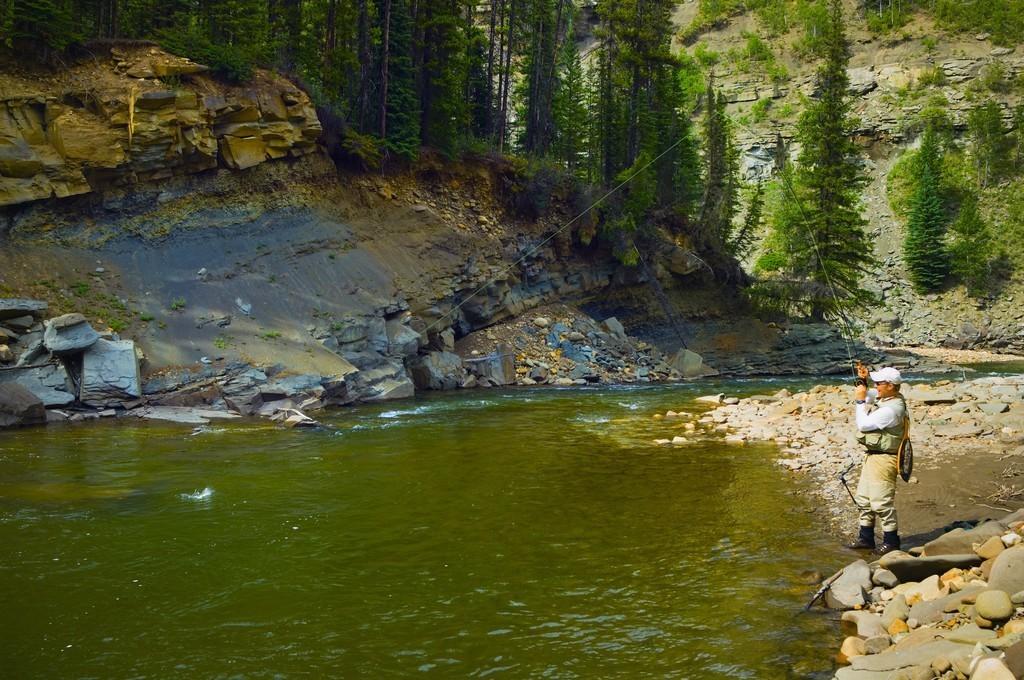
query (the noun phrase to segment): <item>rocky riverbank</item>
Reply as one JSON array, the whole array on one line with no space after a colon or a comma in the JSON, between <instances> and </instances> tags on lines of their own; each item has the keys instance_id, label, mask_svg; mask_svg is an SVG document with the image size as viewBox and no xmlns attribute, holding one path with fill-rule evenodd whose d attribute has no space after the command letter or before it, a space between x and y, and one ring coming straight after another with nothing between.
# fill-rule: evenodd
<instances>
[{"instance_id":1,"label":"rocky riverbank","mask_svg":"<svg viewBox=\"0 0 1024 680\"><path fill-rule=\"evenodd\" d=\"M417 391L525 385L573 385L667 381L713 374L696 354L682 349L671 357L629 335L614 317L599 322L563 304L546 310L559 315L508 322L462 339L456 349L454 332L450 328L440 333L404 318L369 326L354 321L332 324L321 332L314 325L310 331L353 367L351 371L330 374L293 372L279 365L260 365L205 356L200 358L199 367L145 371L146 357L138 346L110 329L98 332L81 313L70 313L47 318L48 303L38 300L0 298L0 427L127 416L200 424L216 418L267 417L291 427L316 426L312 414L325 408L361 402L411 397Z\"/></svg>"},{"instance_id":2,"label":"rocky riverbank","mask_svg":"<svg viewBox=\"0 0 1024 680\"><path fill-rule=\"evenodd\" d=\"M837 655L837 680L929 679L1007 679L1024 676L1024 548L1021 544L1024 508L995 520L983 519L1024 505L1024 472L1017 465L1024 453L1024 375L903 385L914 422L911 433L915 448L915 475L908 486L900 482L897 499L907 552L895 551L876 561L857 560L826 581L825 604L842 611L842 630L846 636ZM664 436L653 441L660 446L680 445L699 437L722 436L734 446L761 440L777 443L783 456L777 462L795 474L812 476L820 509L843 534L856 524L855 512L838 477L846 469L850 484L855 486L857 471L848 467L862 456L853 425L852 386L819 385L803 392L781 391L741 398L718 394L697 398L710 409L691 414L671 411L653 416ZM949 523L937 538L934 529L955 516L968 520Z\"/></svg>"},{"instance_id":3,"label":"rocky riverbank","mask_svg":"<svg viewBox=\"0 0 1024 680\"><path fill-rule=\"evenodd\" d=\"M836 680L956 680L1010 680L1024 676L1024 551L1021 534L1024 529L1024 510L974 526L958 527L908 552L896 551L870 563L859 559L825 581L824 605L843 612L840 625L845 636L836 658L843 667L835 675Z\"/></svg>"},{"instance_id":4,"label":"rocky riverbank","mask_svg":"<svg viewBox=\"0 0 1024 680\"><path fill-rule=\"evenodd\" d=\"M657 414L653 417L666 420L666 428L654 443L670 445L707 432L723 433L727 441L739 445L749 441L775 442L780 448L779 464L797 474L811 476L816 483L812 487L821 502L821 511L838 526L849 527L855 523L854 511L839 477L841 472L861 459L862 449L856 442L852 385L818 385L806 391L793 393L787 390L741 398L720 394L700 398L711 410L693 415L682 413ZM917 471L959 464L969 459L1024 456L1024 376L999 376L959 381L943 380L929 384L908 384L902 387L913 417L912 433ZM977 501L997 506L1008 500L1024 500L1024 492L1004 483L990 484L986 481L976 492ZM856 482L856 470L847 475L852 485ZM910 489L918 483L917 476L911 479Z\"/></svg>"}]
</instances>

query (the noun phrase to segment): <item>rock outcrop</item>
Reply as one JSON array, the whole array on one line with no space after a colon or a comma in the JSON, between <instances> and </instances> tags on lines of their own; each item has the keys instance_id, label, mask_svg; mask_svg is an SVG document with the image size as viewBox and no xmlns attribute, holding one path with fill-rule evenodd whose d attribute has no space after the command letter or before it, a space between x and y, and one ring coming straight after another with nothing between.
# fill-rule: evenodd
<instances>
[{"instance_id":1,"label":"rock outcrop","mask_svg":"<svg viewBox=\"0 0 1024 680\"><path fill-rule=\"evenodd\" d=\"M223 86L203 75L204 67L151 47L111 49L108 57L82 63L45 82L8 79L0 94L0 207L53 197L62 197L217 168L244 169L272 159L301 156L314 150L322 129L308 96L282 77L260 71L251 85L241 88Z\"/></svg>"}]
</instances>

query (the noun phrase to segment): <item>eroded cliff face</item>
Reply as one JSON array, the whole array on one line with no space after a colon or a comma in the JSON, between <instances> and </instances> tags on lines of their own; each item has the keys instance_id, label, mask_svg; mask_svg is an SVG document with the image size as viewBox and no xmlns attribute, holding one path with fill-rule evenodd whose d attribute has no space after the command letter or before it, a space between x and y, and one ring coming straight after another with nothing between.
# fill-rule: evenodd
<instances>
[{"instance_id":1,"label":"eroded cliff face","mask_svg":"<svg viewBox=\"0 0 1024 680\"><path fill-rule=\"evenodd\" d=\"M273 159L300 157L316 150L321 126L308 96L282 77L262 70L247 87L230 87L207 78L204 67L153 47L116 48L58 73L0 72L0 206L71 196L221 168L245 169Z\"/></svg>"}]
</instances>

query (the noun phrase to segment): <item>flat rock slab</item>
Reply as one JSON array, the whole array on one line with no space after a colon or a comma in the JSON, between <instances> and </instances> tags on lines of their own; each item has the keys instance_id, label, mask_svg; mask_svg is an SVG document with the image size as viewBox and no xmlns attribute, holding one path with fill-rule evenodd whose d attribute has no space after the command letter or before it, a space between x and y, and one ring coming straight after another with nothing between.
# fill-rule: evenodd
<instances>
[{"instance_id":1,"label":"flat rock slab","mask_svg":"<svg viewBox=\"0 0 1024 680\"><path fill-rule=\"evenodd\" d=\"M21 317L27 315L39 317L43 315L48 309L48 304L43 301L24 299L0 298L0 320Z\"/></svg>"},{"instance_id":2,"label":"flat rock slab","mask_svg":"<svg viewBox=\"0 0 1024 680\"><path fill-rule=\"evenodd\" d=\"M920 389L911 389L904 395L907 400L913 402L921 402L927 405L950 404L955 404L958 400L957 396L951 391L935 391Z\"/></svg>"},{"instance_id":3,"label":"flat rock slab","mask_svg":"<svg viewBox=\"0 0 1024 680\"><path fill-rule=\"evenodd\" d=\"M115 405L141 396L139 368L134 342L126 340L118 341L111 341L100 339L83 354L82 375L79 398L84 403L95 406Z\"/></svg>"},{"instance_id":4,"label":"flat rock slab","mask_svg":"<svg viewBox=\"0 0 1024 680\"><path fill-rule=\"evenodd\" d=\"M68 405L75 401L72 385L63 366L58 364L51 364L34 368L24 368L0 372L0 384L10 382L19 384L28 389L48 407Z\"/></svg>"},{"instance_id":5,"label":"flat rock slab","mask_svg":"<svg viewBox=\"0 0 1024 680\"><path fill-rule=\"evenodd\" d=\"M922 665L929 666L932 660L941 655L953 657L972 653L973 645L957 643L949 640L940 639L905 649L896 649L875 655L858 657L851 660L851 669L857 671L865 671L889 673L905 668ZM836 678L848 678L871 677L854 675L842 676L837 672Z\"/></svg>"},{"instance_id":6,"label":"flat rock slab","mask_svg":"<svg viewBox=\"0 0 1024 680\"><path fill-rule=\"evenodd\" d=\"M931 556L913 557L903 553L897 554L891 553L884 556L877 562L881 567L893 573L901 583L905 583L914 581L919 582L933 575L940 575L954 568L968 569L981 564L983 559L971 551L969 554L943 554Z\"/></svg>"},{"instance_id":7,"label":"flat rock slab","mask_svg":"<svg viewBox=\"0 0 1024 680\"><path fill-rule=\"evenodd\" d=\"M914 604L911 608L909 616L916 619L923 625L937 622L941 620L944 612L948 610L955 611L964 598L970 595L975 595L985 590L985 586L969 586L958 592L933 600Z\"/></svg>"},{"instance_id":8,"label":"flat rock slab","mask_svg":"<svg viewBox=\"0 0 1024 680\"><path fill-rule=\"evenodd\" d=\"M969 530L957 528L927 543L923 548L924 556L949 555L966 555L974 552L973 544L982 544L989 538L993 536L1001 536L1006 530L1006 525L1001 522L992 520Z\"/></svg>"},{"instance_id":9,"label":"flat rock slab","mask_svg":"<svg viewBox=\"0 0 1024 680\"><path fill-rule=\"evenodd\" d=\"M146 419L160 420L186 424L194 424L198 425L207 424L213 419L234 419L242 417L237 414L217 410L188 407L162 406L153 406L151 407L144 407L131 411L130 415Z\"/></svg>"},{"instance_id":10,"label":"flat rock slab","mask_svg":"<svg viewBox=\"0 0 1024 680\"><path fill-rule=\"evenodd\" d=\"M84 316L73 312L46 321L43 339L44 345L51 353L64 355L82 352L92 346L101 336L94 330Z\"/></svg>"}]
</instances>

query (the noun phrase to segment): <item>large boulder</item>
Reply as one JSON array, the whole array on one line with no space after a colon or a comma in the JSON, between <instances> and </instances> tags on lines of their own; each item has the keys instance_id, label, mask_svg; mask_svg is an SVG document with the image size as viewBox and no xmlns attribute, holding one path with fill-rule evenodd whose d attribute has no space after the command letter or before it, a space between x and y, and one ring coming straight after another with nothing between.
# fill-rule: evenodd
<instances>
[{"instance_id":1,"label":"large boulder","mask_svg":"<svg viewBox=\"0 0 1024 680\"><path fill-rule=\"evenodd\" d=\"M701 356L685 348L679 350L670 361L670 365L681 375L685 378L694 378L703 375L703 360Z\"/></svg>"},{"instance_id":2,"label":"large boulder","mask_svg":"<svg viewBox=\"0 0 1024 680\"><path fill-rule=\"evenodd\" d=\"M422 390L450 390L462 386L465 376L462 359L458 355L448 352L440 352L434 351L422 356L418 356L409 362L409 372L417 389Z\"/></svg>"},{"instance_id":3,"label":"large boulder","mask_svg":"<svg viewBox=\"0 0 1024 680\"><path fill-rule=\"evenodd\" d=\"M0 384L0 428L44 424L47 420L45 407L42 401L26 388L18 383L9 382Z\"/></svg>"},{"instance_id":4,"label":"large boulder","mask_svg":"<svg viewBox=\"0 0 1024 680\"><path fill-rule=\"evenodd\" d=\"M45 313L48 307L47 302L25 299L0 298L0 320L20 317L29 315L38 317Z\"/></svg>"},{"instance_id":5,"label":"large boulder","mask_svg":"<svg viewBox=\"0 0 1024 680\"><path fill-rule=\"evenodd\" d=\"M1024 545L1019 545L1001 552L993 563L989 579L989 586L993 589L997 589L1012 594L1024 591Z\"/></svg>"},{"instance_id":6,"label":"large boulder","mask_svg":"<svg viewBox=\"0 0 1024 680\"><path fill-rule=\"evenodd\" d=\"M421 334L399 319L386 321L386 330L388 341L388 353L395 356L414 356L424 343Z\"/></svg>"},{"instance_id":7,"label":"large boulder","mask_svg":"<svg viewBox=\"0 0 1024 680\"><path fill-rule=\"evenodd\" d=\"M408 375L403 364L394 360L389 360L379 354L372 352L345 354L346 359L352 362L360 370L346 377L347 396L353 401L362 401L373 402L412 397L415 393L415 387Z\"/></svg>"},{"instance_id":8,"label":"large boulder","mask_svg":"<svg viewBox=\"0 0 1024 680\"><path fill-rule=\"evenodd\" d=\"M844 568L840 575L831 585L825 594L825 602L828 608L846 610L867 604L866 592L872 588L870 566L863 560L859 560Z\"/></svg>"},{"instance_id":9,"label":"large boulder","mask_svg":"<svg viewBox=\"0 0 1024 680\"><path fill-rule=\"evenodd\" d=\"M74 389L65 369L61 364L49 364L32 368L22 368L0 372L0 384L7 383L16 383L27 389L39 399L48 407L65 406L75 401Z\"/></svg>"},{"instance_id":10,"label":"large boulder","mask_svg":"<svg viewBox=\"0 0 1024 680\"><path fill-rule=\"evenodd\" d=\"M46 322L43 340L45 348L53 354L62 355L68 355L83 352L94 344L100 337L82 314L72 313L56 317Z\"/></svg>"},{"instance_id":11,"label":"large boulder","mask_svg":"<svg viewBox=\"0 0 1024 680\"><path fill-rule=\"evenodd\" d=\"M623 325L614 317L609 317L602 322L602 325L606 331L615 337L621 339L626 339L626 334Z\"/></svg>"},{"instance_id":12,"label":"large boulder","mask_svg":"<svg viewBox=\"0 0 1024 680\"><path fill-rule=\"evenodd\" d=\"M466 371L478 379L478 383L482 386L501 386L511 384L516 380L515 363L515 354L511 346L501 343L497 347L495 352L482 358L465 360Z\"/></svg>"},{"instance_id":13,"label":"large boulder","mask_svg":"<svg viewBox=\"0 0 1024 680\"><path fill-rule=\"evenodd\" d=\"M79 397L82 402L94 406L107 406L134 399L141 396L139 367L134 342L126 340L114 341L100 339L83 354L81 383Z\"/></svg>"}]
</instances>

